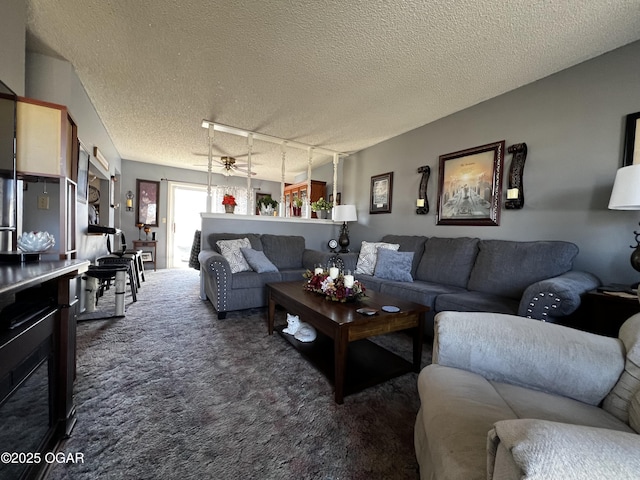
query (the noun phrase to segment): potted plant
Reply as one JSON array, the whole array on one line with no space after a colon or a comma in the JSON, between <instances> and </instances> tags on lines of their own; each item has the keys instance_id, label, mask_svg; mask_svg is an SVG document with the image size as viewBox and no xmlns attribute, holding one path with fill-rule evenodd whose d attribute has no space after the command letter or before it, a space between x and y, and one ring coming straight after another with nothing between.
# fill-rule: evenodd
<instances>
[{"instance_id":1,"label":"potted plant","mask_svg":"<svg viewBox=\"0 0 640 480\"><path fill-rule=\"evenodd\" d=\"M311 208L313 212L315 212L318 218L326 218L326 212L332 208L332 204L327 201L321 196L317 201L311 203Z\"/></svg>"},{"instance_id":2,"label":"potted plant","mask_svg":"<svg viewBox=\"0 0 640 480\"><path fill-rule=\"evenodd\" d=\"M303 199L296 197L293 200L293 216L301 216L301 212L303 203Z\"/></svg>"},{"instance_id":3,"label":"potted plant","mask_svg":"<svg viewBox=\"0 0 640 480\"><path fill-rule=\"evenodd\" d=\"M234 196L230 194L225 194L222 201L222 205L224 205L225 209L225 213L234 213L235 206L237 205L236 201Z\"/></svg>"},{"instance_id":4,"label":"potted plant","mask_svg":"<svg viewBox=\"0 0 640 480\"><path fill-rule=\"evenodd\" d=\"M262 197L257 200L257 203L259 207L261 215L266 215L273 216L276 209L278 205L277 201L273 199L269 196Z\"/></svg>"}]
</instances>

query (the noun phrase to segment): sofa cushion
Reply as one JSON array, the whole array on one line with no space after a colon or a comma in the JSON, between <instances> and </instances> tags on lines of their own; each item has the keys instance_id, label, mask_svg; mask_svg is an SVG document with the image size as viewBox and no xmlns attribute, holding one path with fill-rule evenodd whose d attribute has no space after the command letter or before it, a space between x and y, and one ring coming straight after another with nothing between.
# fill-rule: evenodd
<instances>
[{"instance_id":1,"label":"sofa cushion","mask_svg":"<svg viewBox=\"0 0 640 480\"><path fill-rule=\"evenodd\" d=\"M228 261L230 268L232 274L251 270L251 268L245 259L241 251L241 248L246 247L250 247L250 241L246 238L240 238L242 239L226 240L219 240L216 242L219 249L224 258Z\"/></svg>"},{"instance_id":2,"label":"sofa cushion","mask_svg":"<svg viewBox=\"0 0 640 480\"><path fill-rule=\"evenodd\" d=\"M478 251L478 239L465 237L455 238L444 238L432 237L427 240L424 249L424 253L417 268L415 279L466 288Z\"/></svg>"},{"instance_id":3,"label":"sofa cushion","mask_svg":"<svg viewBox=\"0 0 640 480\"><path fill-rule=\"evenodd\" d=\"M375 277L402 282L414 282L411 274L411 270L414 252L403 252L388 250L390 249L380 248L377 254L377 259L374 274Z\"/></svg>"},{"instance_id":4,"label":"sofa cushion","mask_svg":"<svg viewBox=\"0 0 640 480\"><path fill-rule=\"evenodd\" d=\"M617 383L605 399L603 403L603 408L623 421L629 422L629 408L632 398L640 392L640 313L628 319L621 327L619 333L619 337L623 344L626 351L626 356L624 370Z\"/></svg>"},{"instance_id":5,"label":"sofa cushion","mask_svg":"<svg viewBox=\"0 0 640 480\"><path fill-rule=\"evenodd\" d=\"M411 273L412 277L415 277L418 265L424 252L424 247L428 237L421 236L399 235L386 235L380 240L383 242L393 244L397 244L400 246L398 251L407 252L414 252L414 256L412 264Z\"/></svg>"},{"instance_id":6,"label":"sofa cushion","mask_svg":"<svg viewBox=\"0 0 640 480\"><path fill-rule=\"evenodd\" d=\"M370 242L362 241L355 272L357 274L374 275L375 268L377 257L377 249L382 248L397 251L401 245L397 244L390 244L383 242Z\"/></svg>"},{"instance_id":7,"label":"sofa cushion","mask_svg":"<svg viewBox=\"0 0 640 480\"><path fill-rule=\"evenodd\" d=\"M281 276L279 272L269 272L260 274L254 271L247 271L245 272L239 272L236 274L232 275L231 284L231 289L246 289L263 288L266 283L273 282L277 282L281 281Z\"/></svg>"},{"instance_id":8,"label":"sofa cushion","mask_svg":"<svg viewBox=\"0 0 640 480\"><path fill-rule=\"evenodd\" d=\"M208 246L218 253L222 253L217 245L217 241L222 240L230 240L237 239L248 238L250 242L250 247L256 250L263 250L262 245L259 234L249 234L227 233L212 233L207 236Z\"/></svg>"},{"instance_id":9,"label":"sofa cushion","mask_svg":"<svg viewBox=\"0 0 640 480\"><path fill-rule=\"evenodd\" d=\"M464 292L464 289L457 287L429 282L415 281L411 283L386 281L380 285L380 291L387 294L413 302L428 306L433 309L435 305L436 298L440 295L448 293L455 293Z\"/></svg>"},{"instance_id":10,"label":"sofa cushion","mask_svg":"<svg viewBox=\"0 0 640 480\"><path fill-rule=\"evenodd\" d=\"M519 301L496 295L492 295L480 292L474 292L464 291L459 293L441 294L436 300L435 308L437 312L446 311L471 312L491 312L500 313L517 314L519 305Z\"/></svg>"},{"instance_id":11,"label":"sofa cushion","mask_svg":"<svg viewBox=\"0 0 640 480\"><path fill-rule=\"evenodd\" d=\"M469 290L484 292L516 299L521 299L523 293L528 286L541 280L557 276L571 270L574 259L578 252L578 247L572 243L557 241L544 241L522 242L495 240L481 240L478 245L479 252L467 286Z\"/></svg>"},{"instance_id":12,"label":"sofa cushion","mask_svg":"<svg viewBox=\"0 0 640 480\"><path fill-rule=\"evenodd\" d=\"M241 248L241 251L245 259L253 271L258 273L273 272L277 272L278 270L276 266L268 259L263 251L260 251L249 248Z\"/></svg>"},{"instance_id":13,"label":"sofa cushion","mask_svg":"<svg viewBox=\"0 0 640 480\"><path fill-rule=\"evenodd\" d=\"M303 255L305 248L305 238L301 236L273 235L264 234L261 238L264 252L269 259L279 270L299 268L303 268Z\"/></svg>"},{"instance_id":14,"label":"sofa cushion","mask_svg":"<svg viewBox=\"0 0 640 480\"><path fill-rule=\"evenodd\" d=\"M358 280L369 290L373 291L380 292L383 286L389 283L389 280L378 278L371 275L363 275L359 274L356 278Z\"/></svg>"}]
</instances>

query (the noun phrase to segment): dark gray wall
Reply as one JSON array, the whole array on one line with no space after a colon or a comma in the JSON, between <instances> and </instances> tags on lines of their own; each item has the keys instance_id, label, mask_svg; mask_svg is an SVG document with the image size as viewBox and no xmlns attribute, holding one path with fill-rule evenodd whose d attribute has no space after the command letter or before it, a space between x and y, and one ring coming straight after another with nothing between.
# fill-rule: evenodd
<instances>
[{"instance_id":1,"label":"dark gray wall","mask_svg":"<svg viewBox=\"0 0 640 480\"><path fill-rule=\"evenodd\" d=\"M523 240L556 239L574 242L581 248L575 267L595 272L604 282L637 282L640 277L630 266L629 257L640 213L608 210L607 206L616 171L621 165L625 115L640 111L640 41L627 46L404 134L353 155L345 161L343 203L357 203L358 225L351 226L352 246L363 240L377 240L387 232L447 237L469 236L488 238ZM521 210L503 210L500 227L436 226L439 155L505 139L507 146L525 141L529 149L524 175L526 206ZM369 177L389 171L395 172L392 214L369 215ZM428 187L428 197L431 211L427 216L414 214L420 176L416 170L420 165L430 165L432 172ZM505 155L505 174L511 162L511 155ZM503 200L506 196L507 174L503 178Z\"/></svg>"}]
</instances>

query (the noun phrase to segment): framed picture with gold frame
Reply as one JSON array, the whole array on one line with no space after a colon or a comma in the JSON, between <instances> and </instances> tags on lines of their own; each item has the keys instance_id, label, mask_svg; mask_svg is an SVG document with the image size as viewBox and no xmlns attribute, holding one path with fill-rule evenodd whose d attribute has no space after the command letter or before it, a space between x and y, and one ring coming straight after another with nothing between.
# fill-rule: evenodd
<instances>
[{"instance_id":1,"label":"framed picture with gold frame","mask_svg":"<svg viewBox=\"0 0 640 480\"><path fill-rule=\"evenodd\" d=\"M439 181L438 194L437 225L471 225L498 226L500 217L501 190L505 140L439 156Z\"/></svg>"}]
</instances>

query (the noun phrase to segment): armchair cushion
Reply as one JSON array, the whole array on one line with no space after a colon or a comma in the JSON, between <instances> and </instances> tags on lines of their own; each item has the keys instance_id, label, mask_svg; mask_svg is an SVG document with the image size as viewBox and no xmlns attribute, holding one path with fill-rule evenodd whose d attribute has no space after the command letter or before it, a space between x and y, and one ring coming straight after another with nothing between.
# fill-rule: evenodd
<instances>
[{"instance_id":1,"label":"armchair cushion","mask_svg":"<svg viewBox=\"0 0 640 480\"><path fill-rule=\"evenodd\" d=\"M619 340L600 336L562 326L510 315L479 312L440 312L436 317L433 361L442 365L458 368L477 373L490 380L511 384L564 396L592 405L598 405L616 383L624 367L624 349Z\"/></svg>"},{"instance_id":2,"label":"armchair cushion","mask_svg":"<svg viewBox=\"0 0 640 480\"><path fill-rule=\"evenodd\" d=\"M636 314L627 320L622 326L619 333L619 338L623 343L626 350L626 359L622 375L610 394L608 395L603 404L603 408L623 421L629 421L629 409L632 398L637 395L640 390L640 314Z\"/></svg>"},{"instance_id":3,"label":"armchair cushion","mask_svg":"<svg viewBox=\"0 0 640 480\"><path fill-rule=\"evenodd\" d=\"M510 419L497 422L489 433L487 443L487 479L515 478L528 479L560 479L567 480L593 478L609 480L630 480L640 478L640 459L637 454L640 449L640 437L636 434L607 429L530 419Z\"/></svg>"},{"instance_id":4,"label":"armchair cushion","mask_svg":"<svg viewBox=\"0 0 640 480\"><path fill-rule=\"evenodd\" d=\"M468 289L483 292L519 299L527 287L534 283L544 279L554 277L571 270L574 259L578 252L578 247L570 242L550 241L518 242L498 240L480 240L479 245L479 253L468 281Z\"/></svg>"}]
</instances>

